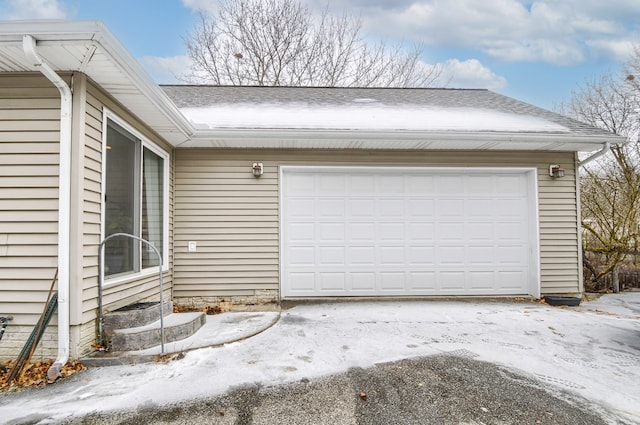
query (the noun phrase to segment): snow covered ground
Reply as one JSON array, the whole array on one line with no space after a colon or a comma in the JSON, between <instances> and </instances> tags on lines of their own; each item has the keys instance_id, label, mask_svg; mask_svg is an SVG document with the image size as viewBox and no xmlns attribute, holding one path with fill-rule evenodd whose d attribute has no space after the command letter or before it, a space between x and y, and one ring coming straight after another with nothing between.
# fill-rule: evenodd
<instances>
[{"instance_id":1,"label":"snow covered ground","mask_svg":"<svg viewBox=\"0 0 640 425\"><path fill-rule=\"evenodd\" d=\"M379 363L420 356L449 353L499 364L537 379L558 394L568 391L594 401L594 410L607 414L614 424L617 416L632 422L640 422L640 292L606 296L577 308L559 308L531 302L495 301L411 301L349 302L301 305L282 311L280 319L274 326L254 337L215 348L205 348L188 352L183 359L163 364L148 364L91 369L47 388L0 396L0 421L6 423L30 417L35 422L44 423L89 413L167 404L182 400L217 395L244 384L260 383L266 386L340 373L352 367L367 367Z\"/></svg>"}]
</instances>

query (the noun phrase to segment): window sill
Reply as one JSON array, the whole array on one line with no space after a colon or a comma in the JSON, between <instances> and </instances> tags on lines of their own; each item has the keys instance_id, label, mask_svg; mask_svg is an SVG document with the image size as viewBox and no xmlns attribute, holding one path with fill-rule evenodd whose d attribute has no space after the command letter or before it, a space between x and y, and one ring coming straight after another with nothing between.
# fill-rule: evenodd
<instances>
[{"instance_id":1,"label":"window sill","mask_svg":"<svg viewBox=\"0 0 640 425\"><path fill-rule=\"evenodd\" d=\"M118 286L126 284L140 280L146 278L150 276L158 276L158 267L151 267L140 272L124 275L112 278L104 277L103 288L109 288ZM169 271L169 267L165 265L162 270L163 275Z\"/></svg>"}]
</instances>

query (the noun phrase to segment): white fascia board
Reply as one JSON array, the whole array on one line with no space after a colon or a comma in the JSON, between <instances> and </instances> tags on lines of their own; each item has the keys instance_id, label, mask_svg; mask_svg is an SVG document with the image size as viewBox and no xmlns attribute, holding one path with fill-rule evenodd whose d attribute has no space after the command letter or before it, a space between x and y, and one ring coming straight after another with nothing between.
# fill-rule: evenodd
<instances>
[{"instance_id":1,"label":"white fascia board","mask_svg":"<svg viewBox=\"0 0 640 425\"><path fill-rule=\"evenodd\" d=\"M130 81L149 101L156 108L181 132L183 141L188 140L194 132L195 128L160 87L151 78L136 60L107 27L101 21L65 21L53 20L51 21L18 21L0 22L0 44L22 44L22 35L30 35L34 37L39 45L76 45L84 43L96 45L104 51L111 61L123 71ZM75 70L59 69L55 71L79 71ZM88 74L90 78L94 79L92 75Z\"/></svg>"},{"instance_id":2,"label":"white fascia board","mask_svg":"<svg viewBox=\"0 0 640 425\"><path fill-rule=\"evenodd\" d=\"M187 140L195 133L195 128L168 96L131 55L129 52L101 22L97 22L101 30L96 35L97 40L113 60L119 65L138 88L151 102L158 109L183 133L185 140Z\"/></svg>"},{"instance_id":3,"label":"white fascia board","mask_svg":"<svg viewBox=\"0 0 640 425\"><path fill-rule=\"evenodd\" d=\"M374 131L359 130L269 129L198 129L191 139L176 147L201 147L225 144L236 148L263 146L273 147L287 141L295 148L304 148L307 142L323 141L342 142L346 145L351 142L374 141L425 142L425 149L429 149L428 142L452 142L468 145L470 149L488 150L493 149L509 150L508 146L496 149L496 145L512 142L531 144L531 150L563 150L581 152L590 152L600 149L605 142L618 143L620 137L613 135L609 138L598 136L543 133L489 132L431 132L394 130ZM544 147L563 145L562 149Z\"/></svg>"}]
</instances>

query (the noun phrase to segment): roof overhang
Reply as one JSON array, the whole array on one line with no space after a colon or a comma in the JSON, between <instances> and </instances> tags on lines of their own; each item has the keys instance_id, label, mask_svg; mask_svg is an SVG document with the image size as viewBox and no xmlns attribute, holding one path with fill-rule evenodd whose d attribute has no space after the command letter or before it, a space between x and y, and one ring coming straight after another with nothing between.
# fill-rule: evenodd
<instances>
[{"instance_id":1,"label":"roof overhang","mask_svg":"<svg viewBox=\"0 0 640 425\"><path fill-rule=\"evenodd\" d=\"M26 72L36 70L24 54L22 45L24 35L30 35L35 39L38 53L56 72L80 72L85 74L92 80L153 129L168 142L174 146L186 142L194 132L194 128L175 105L109 30L100 21L13 21L0 23L0 72Z\"/></svg>"},{"instance_id":2,"label":"roof overhang","mask_svg":"<svg viewBox=\"0 0 640 425\"><path fill-rule=\"evenodd\" d=\"M575 135L563 133L553 134L506 132L473 132L386 130L367 131L363 130L293 129L273 129L226 128L222 129L198 129L192 138L177 146L187 148L267 148L350 149L392 149L415 150L499 150L591 152L602 148L603 143L624 143L625 139L612 134L608 140L600 136Z\"/></svg>"}]
</instances>

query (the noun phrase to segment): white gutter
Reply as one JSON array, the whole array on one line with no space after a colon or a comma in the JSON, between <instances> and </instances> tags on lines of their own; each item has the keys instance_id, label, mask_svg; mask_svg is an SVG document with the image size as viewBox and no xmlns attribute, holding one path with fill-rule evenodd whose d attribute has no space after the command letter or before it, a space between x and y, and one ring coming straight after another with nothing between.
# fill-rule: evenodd
<instances>
[{"instance_id":1,"label":"white gutter","mask_svg":"<svg viewBox=\"0 0 640 425\"><path fill-rule=\"evenodd\" d=\"M578 163L579 168L580 167L584 166L588 163L606 154L610 149L610 142L606 142L602 145L602 149L591 155Z\"/></svg>"},{"instance_id":2,"label":"white gutter","mask_svg":"<svg viewBox=\"0 0 640 425\"><path fill-rule=\"evenodd\" d=\"M101 21L67 21L61 20L37 21L14 21L0 22L0 46L7 44L12 45L26 34L30 34L38 40L38 46L86 46L90 44L97 47L97 53L106 55L101 59L113 64L121 71L122 75L105 74L98 65L83 70L80 63L73 69L60 69L59 71L79 71L88 75L94 82L103 87L121 87L123 90L113 90L110 94L149 124L149 115L161 114L164 120L155 130L173 146L188 140L196 131L191 123L108 28ZM145 106L140 106L141 100L133 100L126 98L137 91L155 107L150 109ZM65 63L68 58L70 63L75 63L76 59L71 52L63 52L59 62ZM91 55L84 54L86 59Z\"/></svg>"},{"instance_id":3,"label":"white gutter","mask_svg":"<svg viewBox=\"0 0 640 425\"><path fill-rule=\"evenodd\" d=\"M58 353L56 361L49 369L47 374L49 382L55 381L61 374L61 370L67 362L69 355L70 314L69 303L70 283L69 279L70 239L70 201L71 165L72 95L70 88L62 78L39 56L36 50L36 40L30 35L23 35L23 52L32 65L58 88L61 98L60 122L59 185L58 226Z\"/></svg>"}]
</instances>

